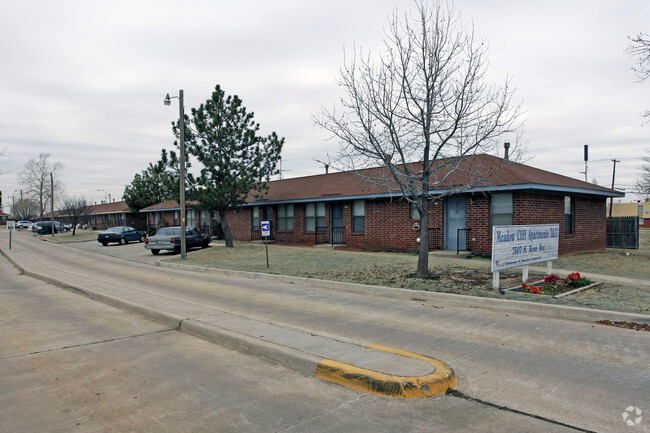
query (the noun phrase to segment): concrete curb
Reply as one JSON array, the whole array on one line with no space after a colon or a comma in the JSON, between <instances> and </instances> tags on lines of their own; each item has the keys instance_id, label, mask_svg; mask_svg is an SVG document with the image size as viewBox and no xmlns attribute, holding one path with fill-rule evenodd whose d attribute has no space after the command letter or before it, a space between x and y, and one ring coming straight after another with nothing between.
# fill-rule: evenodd
<instances>
[{"instance_id":1,"label":"concrete curb","mask_svg":"<svg viewBox=\"0 0 650 433\"><path fill-rule=\"evenodd\" d=\"M57 279L45 276L26 270L20 265L10 256L0 249L0 253L16 268L24 275L56 286L73 293L78 294L112 307L138 315L149 319L155 322L176 330L180 329L181 323L185 318L172 313L128 301L102 292L73 285Z\"/></svg>"},{"instance_id":2,"label":"concrete curb","mask_svg":"<svg viewBox=\"0 0 650 433\"><path fill-rule=\"evenodd\" d=\"M454 388L457 382L452 368L439 360L399 350L371 344L367 348L423 360L433 365L435 372L427 375L411 377L395 376L358 367L323 358L282 345L266 341L190 318L185 318L169 312L125 300L102 292L71 284L26 270L0 248L0 252L21 274L56 286L73 293L82 295L92 300L141 316L170 328L201 338L212 343L227 346L246 353L255 355L309 375L314 375L324 380L375 394L405 398L419 398L445 393L450 388Z\"/></svg>"},{"instance_id":3,"label":"concrete curb","mask_svg":"<svg viewBox=\"0 0 650 433\"><path fill-rule=\"evenodd\" d=\"M331 360L324 360L317 365L316 376L328 381L374 394L385 395L402 398L420 398L443 394L456 387L457 381L453 369L448 365L436 359L379 345L370 345L366 348L411 358L415 358L432 364L434 371L428 375L420 376L392 376L382 373Z\"/></svg>"},{"instance_id":4,"label":"concrete curb","mask_svg":"<svg viewBox=\"0 0 650 433\"><path fill-rule=\"evenodd\" d=\"M331 289L406 300L411 300L415 298L447 303L463 307L484 308L502 311L536 315L562 319L586 321L598 321L603 320L650 323L650 316L641 314L592 309L568 306L562 306L515 300L500 299L445 293L421 291L334 281L270 274L194 266L157 261L155 265L196 272L211 273L224 276L233 276L251 279L264 279L293 284L299 284L305 287Z\"/></svg>"}]
</instances>

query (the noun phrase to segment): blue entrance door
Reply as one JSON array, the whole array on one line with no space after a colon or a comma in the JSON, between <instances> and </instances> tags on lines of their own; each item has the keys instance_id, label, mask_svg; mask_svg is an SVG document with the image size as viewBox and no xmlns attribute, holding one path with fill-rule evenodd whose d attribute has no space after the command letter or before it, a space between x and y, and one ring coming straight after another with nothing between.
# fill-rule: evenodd
<instances>
[{"instance_id":1,"label":"blue entrance door","mask_svg":"<svg viewBox=\"0 0 650 433\"><path fill-rule=\"evenodd\" d=\"M462 229L466 228L466 198L461 196L452 196L447 199L445 210L445 250L457 250L457 243L458 229Z\"/></svg>"}]
</instances>

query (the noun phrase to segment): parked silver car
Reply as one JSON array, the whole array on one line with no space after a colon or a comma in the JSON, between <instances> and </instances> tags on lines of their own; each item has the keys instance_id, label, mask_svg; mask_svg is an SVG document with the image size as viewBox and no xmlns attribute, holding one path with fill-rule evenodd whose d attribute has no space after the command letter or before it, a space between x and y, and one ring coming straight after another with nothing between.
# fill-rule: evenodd
<instances>
[{"instance_id":1,"label":"parked silver car","mask_svg":"<svg viewBox=\"0 0 650 433\"><path fill-rule=\"evenodd\" d=\"M181 231L180 227L166 227L158 230L156 234L145 239L145 248L151 250L152 254L157 255L161 250L180 251L181 245ZM210 236L202 234L193 228L186 228L186 246L188 249L197 247L204 248L208 247L210 243Z\"/></svg>"}]
</instances>

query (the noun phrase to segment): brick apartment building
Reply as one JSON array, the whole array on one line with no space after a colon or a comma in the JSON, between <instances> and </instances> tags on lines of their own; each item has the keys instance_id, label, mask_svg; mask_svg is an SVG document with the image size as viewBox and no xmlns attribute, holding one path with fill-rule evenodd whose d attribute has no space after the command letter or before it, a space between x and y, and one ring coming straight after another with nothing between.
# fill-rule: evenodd
<instances>
[{"instance_id":1,"label":"brick apartment building","mask_svg":"<svg viewBox=\"0 0 650 433\"><path fill-rule=\"evenodd\" d=\"M164 202L160 203L141 209L140 212L146 215L146 222L147 232L152 231L160 227L176 226L180 225L180 204L175 200L169 200ZM211 234L211 221L213 217L213 211L198 208L198 202L194 201L186 201L186 226L196 228L203 233Z\"/></svg>"},{"instance_id":2,"label":"brick apartment building","mask_svg":"<svg viewBox=\"0 0 650 433\"><path fill-rule=\"evenodd\" d=\"M611 197L623 197L623 193L550 172L487 155L478 155L467 160L478 167L500 169L479 184L461 193L448 195L449 190L464 185L472 170L459 170L448 177L443 185L432 193L441 197L432 203L429 210L429 249L457 250L457 236L467 235L465 249L475 253L489 254L491 250L491 226L496 225L518 225L559 223L560 227L559 253L605 250L606 244L606 198ZM419 227L420 220L416 210L397 192L391 192L365 180L359 174L373 175L385 169L377 168L351 172L342 172L267 182L269 192L261 199L250 196L246 204L228 214L228 221L235 240L261 240L260 221L271 221L272 237L276 242L310 245L325 243L343 244L354 249L414 251L418 249Z\"/></svg>"},{"instance_id":3,"label":"brick apartment building","mask_svg":"<svg viewBox=\"0 0 650 433\"><path fill-rule=\"evenodd\" d=\"M120 226L131 226L142 230L144 222L140 215L132 213L128 205L123 201L112 201L114 202L89 205L86 213L80 219L80 224L86 224L91 228L97 230L104 230L111 227ZM72 223L73 219L68 210L59 210L54 213L55 218L62 223ZM49 219L49 215L45 215L45 219Z\"/></svg>"}]
</instances>

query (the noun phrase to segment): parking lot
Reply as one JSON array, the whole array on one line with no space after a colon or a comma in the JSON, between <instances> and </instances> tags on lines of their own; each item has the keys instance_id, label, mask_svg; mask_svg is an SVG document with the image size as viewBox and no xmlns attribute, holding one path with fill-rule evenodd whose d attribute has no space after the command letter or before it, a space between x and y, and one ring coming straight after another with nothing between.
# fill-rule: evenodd
<instances>
[{"instance_id":1,"label":"parking lot","mask_svg":"<svg viewBox=\"0 0 650 433\"><path fill-rule=\"evenodd\" d=\"M157 256L152 255L151 251L144 248L144 243L138 242L132 242L125 245L121 245L117 243L113 243L103 246L96 241L89 241L72 243L66 244L68 246L92 252L104 254L119 258L136 261L143 263L152 264L164 257L171 256L178 254L174 252L163 251Z\"/></svg>"}]
</instances>

